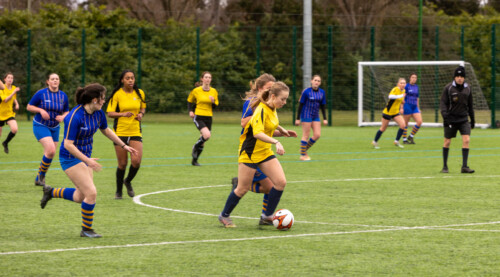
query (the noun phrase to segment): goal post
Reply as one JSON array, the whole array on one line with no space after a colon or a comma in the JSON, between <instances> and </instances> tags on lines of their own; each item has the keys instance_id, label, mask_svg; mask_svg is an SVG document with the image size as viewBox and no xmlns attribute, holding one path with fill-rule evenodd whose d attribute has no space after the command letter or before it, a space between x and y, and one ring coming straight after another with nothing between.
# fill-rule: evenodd
<instances>
[{"instance_id":1,"label":"goal post","mask_svg":"<svg viewBox=\"0 0 500 277\"><path fill-rule=\"evenodd\" d=\"M465 67L466 75L466 81L472 88L476 125L477 127L486 128L490 126L491 114L490 110L472 66L470 63L463 61L391 61L365 62L358 62L358 126L381 126L381 114L388 100L388 94L397 84L398 78L405 78L408 82L410 73L416 73L418 77L419 93L420 91L419 104L423 119L423 126L434 127L442 126L442 120L439 108L440 98L444 87L449 83L453 81L453 74L457 66L461 65ZM413 120L410 120L410 124L413 125ZM391 125L396 125L391 120Z\"/></svg>"}]
</instances>

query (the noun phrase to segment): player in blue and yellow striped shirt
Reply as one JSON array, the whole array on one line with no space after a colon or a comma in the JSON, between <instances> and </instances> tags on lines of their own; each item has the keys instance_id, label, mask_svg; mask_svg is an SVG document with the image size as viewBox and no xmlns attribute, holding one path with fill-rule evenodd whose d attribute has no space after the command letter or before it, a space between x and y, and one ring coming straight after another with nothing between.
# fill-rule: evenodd
<instances>
[{"instance_id":1,"label":"player in blue and yellow striped shirt","mask_svg":"<svg viewBox=\"0 0 500 277\"><path fill-rule=\"evenodd\" d=\"M59 89L60 79L57 73L50 73L46 82L48 87L40 90L34 95L27 106L27 110L36 114L33 119L33 131L36 138L40 143L44 150L44 155L42 158L37 175L35 179L35 185L43 186L45 180L45 176L51 164L52 160L55 155L59 138L60 122L62 122L69 111L68 97L64 92Z\"/></svg>"},{"instance_id":2,"label":"player in blue and yellow striped shirt","mask_svg":"<svg viewBox=\"0 0 500 277\"><path fill-rule=\"evenodd\" d=\"M112 130L108 128L106 116L102 108L106 98L106 88L99 84L90 84L83 88L78 88L76 92L76 101L78 105L72 109L65 119L64 140L60 147L59 158L62 169L77 188L55 188L45 185L43 189L43 196L41 200L41 208L44 209L48 201L53 198L63 198L74 202L81 203L82 229L80 236L85 237L97 238L101 236L92 229L97 192L93 179L93 171L97 172L101 170L101 165L97 162L98 158L91 158L93 147L93 135L99 130L112 141L127 151L133 154L138 154L135 149L123 143L117 135Z\"/></svg>"},{"instance_id":3,"label":"player in blue and yellow striped shirt","mask_svg":"<svg viewBox=\"0 0 500 277\"><path fill-rule=\"evenodd\" d=\"M326 95L323 89L320 88L321 82L321 77L315 74L311 80L311 87L304 90L301 96L298 109L297 117L295 125L302 123L302 129L303 131L300 148L300 160L306 161L311 159L310 158L307 153L308 149L313 146L316 141L321 137L321 123L319 115L319 111L321 110L323 117L323 124L327 125L328 123L325 110L326 102ZM313 136L309 138L311 127L313 131Z\"/></svg>"}]
</instances>

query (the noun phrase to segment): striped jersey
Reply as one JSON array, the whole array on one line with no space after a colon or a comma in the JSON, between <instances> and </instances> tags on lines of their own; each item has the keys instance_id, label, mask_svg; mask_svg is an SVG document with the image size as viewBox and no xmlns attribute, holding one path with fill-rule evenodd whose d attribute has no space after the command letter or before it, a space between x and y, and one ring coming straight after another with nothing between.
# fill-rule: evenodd
<instances>
[{"instance_id":1,"label":"striped jersey","mask_svg":"<svg viewBox=\"0 0 500 277\"><path fill-rule=\"evenodd\" d=\"M392 99L389 98L387 105L383 111L384 114L391 115L396 115L400 112L400 108L403 98L404 97L400 97L402 98ZM395 86L391 91L389 95L397 96L401 95L405 93L405 90L401 91L399 87Z\"/></svg>"},{"instance_id":2,"label":"striped jersey","mask_svg":"<svg viewBox=\"0 0 500 277\"><path fill-rule=\"evenodd\" d=\"M67 95L63 91L59 90L55 92L50 91L49 88L45 88L36 92L34 96L30 100L29 104L45 110L49 114L50 118L49 120L44 120L39 112L34 117L33 121L39 123L48 127L57 127L60 123L55 119L57 115L61 115L69 110L69 104Z\"/></svg>"},{"instance_id":3,"label":"striped jersey","mask_svg":"<svg viewBox=\"0 0 500 277\"><path fill-rule=\"evenodd\" d=\"M406 94L405 99L405 103L409 104L416 105L418 104L419 92L419 88L417 84L410 85L412 84L407 83L405 87Z\"/></svg>"},{"instance_id":4,"label":"striped jersey","mask_svg":"<svg viewBox=\"0 0 500 277\"><path fill-rule=\"evenodd\" d=\"M311 87L304 90L301 96L300 101L303 105L302 110L300 113L300 118L319 118L319 111L320 105L326 105L326 100L325 93L323 89L319 88L315 91Z\"/></svg>"},{"instance_id":5,"label":"striped jersey","mask_svg":"<svg viewBox=\"0 0 500 277\"><path fill-rule=\"evenodd\" d=\"M196 104L195 115L206 116L213 116L212 103L209 97L210 96L214 97L214 103L217 107L219 105L218 94L217 90L211 87L209 91L204 91L202 85L192 90L187 99L188 102Z\"/></svg>"},{"instance_id":6,"label":"striped jersey","mask_svg":"<svg viewBox=\"0 0 500 277\"><path fill-rule=\"evenodd\" d=\"M78 105L70 111L70 113L65 117L64 122L65 127L64 130L64 138L65 139L72 140L77 149L90 158L92 153L93 143L93 136L98 129L104 129L108 128L107 121L104 111L102 110L95 111L94 113L90 114L84 109L83 105ZM64 148L64 139L63 141L60 147L60 157L71 159L75 157Z\"/></svg>"},{"instance_id":7,"label":"striped jersey","mask_svg":"<svg viewBox=\"0 0 500 277\"><path fill-rule=\"evenodd\" d=\"M13 84L10 89L7 89L6 85L4 90L0 90L0 102L1 100L0 107L0 121L3 121L9 119L7 118L15 117L15 113L13 108L14 100L16 100L18 94L14 94L12 98L9 101L5 102L4 101L7 97L11 95L16 88Z\"/></svg>"}]
</instances>

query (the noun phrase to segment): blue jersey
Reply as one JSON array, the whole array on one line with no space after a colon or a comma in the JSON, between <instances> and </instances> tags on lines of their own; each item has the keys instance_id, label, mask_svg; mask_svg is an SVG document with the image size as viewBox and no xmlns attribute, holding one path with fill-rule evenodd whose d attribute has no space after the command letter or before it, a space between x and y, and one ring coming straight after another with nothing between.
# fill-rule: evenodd
<instances>
[{"instance_id":1,"label":"blue jersey","mask_svg":"<svg viewBox=\"0 0 500 277\"><path fill-rule=\"evenodd\" d=\"M33 120L41 124L51 128L58 126L59 122L55 119L57 115L61 115L69 110L69 106L67 94L60 90L56 92L50 91L47 87L36 92L34 96L30 100L29 104L45 110L49 114L50 118L49 120L44 120L39 112L36 114Z\"/></svg>"},{"instance_id":2,"label":"blue jersey","mask_svg":"<svg viewBox=\"0 0 500 277\"><path fill-rule=\"evenodd\" d=\"M251 98L253 99L246 100L244 103L242 111L242 119L248 117L249 117L253 115L253 111L250 105L251 101L255 98ZM241 132L242 135L244 131L244 127Z\"/></svg>"},{"instance_id":3,"label":"blue jersey","mask_svg":"<svg viewBox=\"0 0 500 277\"><path fill-rule=\"evenodd\" d=\"M93 136L98 129L106 129L108 126L105 114L103 110L96 111L92 114L87 113L82 105L78 105L70 111L70 112L65 118L64 122L65 126L64 131L64 138L65 139L72 140L79 151L80 151L85 155L90 158L91 156L93 145ZM60 148L59 156L68 159L76 158L68 152L64 147L64 139Z\"/></svg>"},{"instance_id":4,"label":"blue jersey","mask_svg":"<svg viewBox=\"0 0 500 277\"><path fill-rule=\"evenodd\" d=\"M406 94L405 99L405 104L417 105L418 103L419 93L419 89L418 85L414 84L414 85L407 83L405 87Z\"/></svg>"},{"instance_id":5,"label":"blue jersey","mask_svg":"<svg viewBox=\"0 0 500 277\"><path fill-rule=\"evenodd\" d=\"M319 111L320 105L326 105L326 99L324 90L320 88L316 91L311 87L304 90L301 96L300 101L303 105L300 115L301 118L319 118Z\"/></svg>"}]
</instances>

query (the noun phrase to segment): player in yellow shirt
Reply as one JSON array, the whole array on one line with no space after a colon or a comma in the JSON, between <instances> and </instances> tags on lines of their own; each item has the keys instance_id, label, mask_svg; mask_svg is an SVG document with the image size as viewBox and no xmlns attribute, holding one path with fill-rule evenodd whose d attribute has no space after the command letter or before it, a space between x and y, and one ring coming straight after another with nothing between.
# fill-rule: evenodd
<instances>
[{"instance_id":1,"label":"player in yellow shirt","mask_svg":"<svg viewBox=\"0 0 500 277\"><path fill-rule=\"evenodd\" d=\"M405 147L399 143L399 139L400 139L404 131L406 125L403 116L403 105L404 101L405 93L406 80L403 78L399 78L397 86L392 89L389 95L389 100L385 108L382 113L382 120L380 129L378 130L372 143L372 144L375 149L379 149L378 141L383 133L386 129L391 119L392 119L399 125L399 129L395 140L394 145L401 148Z\"/></svg>"},{"instance_id":2,"label":"player in yellow shirt","mask_svg":"<svg viewBox=\"0 0 500 277\"><path fill-rule=\"evenodd\" d=\"M116 174L116 188L115 199L122 199L122 194L123 184L127 189L127 194L131 197L136 196L131 183L139 170L142 159L143 148L142 137L141 122L145 112L146 106L145 95L143 91L136 86L134 72L130 70L124 70L121 74L118 83L115 87L109 99L109 103L107 109L108 116L115 119L113 129L116 134L125 144L121 145L114 144L118 162ZM128 153L122 146L127 145L137 150L137 154L130 156L131 163L127 177L124 179L126 169L128 161Z\"/></svg>"},{"instance_id":3,"label":"player in yellow shirt","mask_svg":"<svg viewBox=\"0 0 500 277\"><path fill-rule=\"evenodd\" d=\"M210 86L212 80L212 76L210 72L204 72L201 76L201 85L192 90L187 99L188 105L189 115L200 132L200 136L196 143L193 145L192 152L192 166L200 166L198 159L204 148L204 144L211 136L211 128L212 124L213 108L219 105L218 94L217 90L216 90Z\"/></svg>"},{"instance_id":4,"label":"player in yellow shirt","mask_svg":"<svg viewBox=\"0 0 500 277\"><path fill-rule=\"evenodd\" d=\"M229 195L223 210L217 219L227 228L236 227L233 223L230 215L242 197L250 190L257 167L259 168L271 179L273 186L269 193L269 200L267 208L262 219L270 221L275 210L278 205L284 189L286 185L286 178L282 167L271 149L271 144L276 144L276 154L283 155L285 151L282 145L277 139L273 138L273 134L276 129L284 136L292 136L292 133L279 126L279 122L276 110L284 106L289 95L289 88L282 82L277 82L268 90L263 92L252 104L254 112L250 120L246 125L242 135L240 137L238 165L238 185ZM297 137L295 131L293 136Z\"/></svg>"},{"instance_id":5,"label":"player in yellow shirt","mask_svg":"<svg viewBox=\"0 0 500 277\"><path fill-rule=\"evenodd\" d=\"M13 73L8 72L4 77L5 86L0 80L4 88L0 92L0 137L2 132L2 127L6 124L10 126L10 131L6 138L2 143L3 149L4 147L4 152L8 154L9 152L8 144L16 134L18 130L18 126L15 118L16 112L19 108L19 104L17 100L17 93L20 89L12 84L14 79Z\"/></svg>"}]
</instances>

